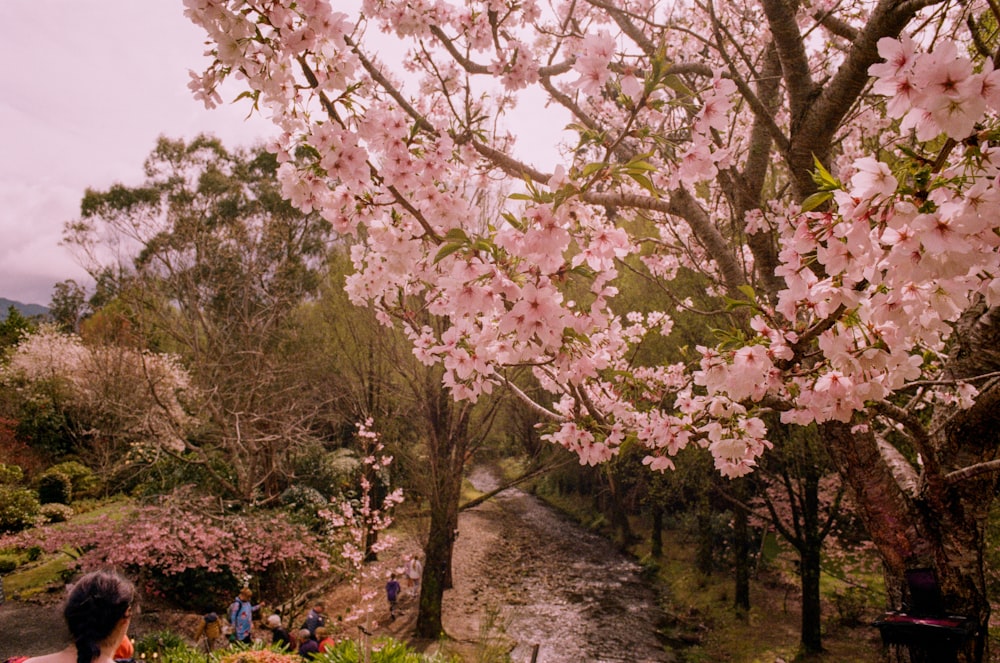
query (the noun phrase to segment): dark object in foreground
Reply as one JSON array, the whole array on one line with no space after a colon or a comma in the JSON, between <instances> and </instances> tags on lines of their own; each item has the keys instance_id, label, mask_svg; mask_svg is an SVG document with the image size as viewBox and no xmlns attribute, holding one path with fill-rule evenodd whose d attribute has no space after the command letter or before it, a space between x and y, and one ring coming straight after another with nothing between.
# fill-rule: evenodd
<instances>
[{"instance_id":1,"label":"dark object in foreground","mask_svg":"<svg viewBox=\"0 0 1000 663\"><path fill-rule=\"evenodd\" d=\"M943 601L934 571L928 567L906 571L906 579L910 594L910 603L902 610L885 612L873 625L879 629L883 642L888 645L911 645L946 652L954 652L970 637L976 633L976 623L967 617L946 614L943 605Z\"/></svg>"}]
</instances>

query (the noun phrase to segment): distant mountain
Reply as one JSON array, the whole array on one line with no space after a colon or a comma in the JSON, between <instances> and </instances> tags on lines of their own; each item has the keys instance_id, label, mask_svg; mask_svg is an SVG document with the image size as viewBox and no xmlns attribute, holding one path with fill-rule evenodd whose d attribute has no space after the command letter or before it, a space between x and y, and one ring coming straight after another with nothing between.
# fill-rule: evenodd
<instances>
[{"instance_id":1,"label":"distant mountain","mask_svg":"<svg viewBox=\"0 0 1000 663\"><path fill-rule=\"evenodd\" d=\"M26 304L0 297L0 322L7 318L9 306L12 306L26 317L30 318L34 316L43 316L48 314L49 310L47 307L35 304Z\"/></svg>"}]
</instances>

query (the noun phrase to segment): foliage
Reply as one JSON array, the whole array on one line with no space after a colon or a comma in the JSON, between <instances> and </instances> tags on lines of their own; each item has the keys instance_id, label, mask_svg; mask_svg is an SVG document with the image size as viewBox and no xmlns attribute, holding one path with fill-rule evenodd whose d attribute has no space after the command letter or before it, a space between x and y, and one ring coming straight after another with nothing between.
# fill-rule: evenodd
<instances>
[{"instance_id":1,"label":"foliage","mask_svg":"<svg viewBox=\"0 0 1000 663\"><path fill-rule=\"evenodd\" d=\"M219 663L296 663L301 659L295 654L286 654L273 651L266 649L249 649L226 654L220 657Z\"/></svg>"},{"instance_id":2,"label":"foliage","mask_svg":"<svg viewBox=\"0 0 1000 663\"><path fill-rule=\"evenodd\" d=\"M195 384L204 388L199 403L203 425L185 439L188 453L180 458L197 466L221 490L248 504L278 496L289 483L290 470L300 448L317 442L310 424L329 393L307 398L319 388L307 381L299 365L311 361L311 355L291 357L286 353L291 312L316 290L330 229L327 220L308 210L301 212L282 199L275 175L278 165L275 156L260 147L230 151L214 138L200 135L189 142L160 138L145 163L146 180L138 187L115 185L106 191L88 190L81 203L81 219L66 225L65 239L78 253L93 276L110 275L117 301L145 340L181 354Z\"/></svg>"},{"instance_id":3,"label":"foliage","mask_svg":"<svg viewBox=\"0 0 1000 663\"><path fill-rule=\"evenodd\" d=\"M35 330L35 325L22 314L12 304L8 309L6 318L0 322L0 358L2 358L8 349L17 345L23 337Z\"/></svg>"},{"instance_id":4,"label":"foliage","mask_svg":"<svg viewBox=\"0 0 1000 663\"><path fill-rule=\"evenodd\" d=\"M37 483L38 498L40 503L44 505L53 503L67 505L71 504L73 495L71 478L66 474L57 470L49 469L38 478Z\"/></svg>"},{"instance_id":5,"label":"foliage","mask_svg":"<svg viewBox=\"0 0 1000 663\"><path fill-rule=\"evenodd\" d=\"M168 631L162 631L146 635L136 640L135 645L137 657L144 657L148 662L156 653L156 660L166 663L298 663L302 660L298 655L279 652L267 647L256 645L250 647L236 646L231 648L217 649L209 653L186 644L182 638ZM429 656L418 653L406 644L389 637L375 638L370 657L365 659L358 649L357 643L350 640L340 642L332 649L312 658L319 663L360 663L364 660L374 663L455 663L438 654Z\"/></svg>"},{"instance_id":6,"label":"foliage","mask_svg":"<svg viewBox=\"0 0 1000 663\"><path fill-rule=\"evenodd\" d=\"M0 463L0 484L16 484L21 482L24 477L23 471L19 466Z\"/></svg>"},{"instance_id":7,"label":"foliage","mask_svg":"<svg viewBox=\"0 0 1000 663\"><path fill-rule=\"evenodd\" d=\"M182 449L187 428L193 421L185 409L185 398L191 396L187 373L172 356L139 351L128 346L87 344L78 336L62 333L51 327L43 327L19 343L6 368L0 369L0 383L14 395L19 435L56 453L78 452L109 475L130 462L129 453L141 450ZM84 478L79 469L69 466L69 473Z\"/></svg>"},{"instance_id":8,"label":"foliage","mask_svg":"<svg viewBox=\"0 0 1000 663\"><path fill-rule=\"evenodd\" d=\"M36 494L29 489L7 485L0 485L0 532L16 532L34 525L39 515L40 507Z\"/></svg>"},{"instance_id":9,"label":"foliage","mask_svg":"<svg viewBox=\"0 0 1000 663\"><path fill-rule=\"evenodd\" d=\"M54 502L42 503L40 509L40 514L44 523L53 523L66 522L73 516L75 512L73 508L64 503Z\"/></svg>"},{"instance_id":10,"label":"foliage","mask_svg":"<svg viewBox=\"0 0 1000 663\"><path fill-rule=\"evenodd\" d=\"M202 610L216 609L221 602L226 605L248 576L256 576L271 600L282 601L295 594L306 583L329 570L329 556L316 541L316 536L301 526L289 524L280 512L256 511L243 514L219 514L216 500L179 493L162 498L159 503L136 507L119 520L100 519L80 520L42 527L21 534L5 543L23 548L37 544L47 553L69 552L83 569L110 566L121 568L146 585L147 590L183 607Z\"/></svg>"},{"instance_id":11,"label":"foliage","mask_svg":"<svg viewBox=\"0 0 1000 663\"><path fill-rule=\"evenodd\" d=\"M834 594L832 601L836 611L838 622L844 625L856 626L861 624L868 608L868 599L866 589L859 587L849 587Z\"/></svg>"},{"instance_id":12,"label":"foliage","mask_svg":"<svg viewBox=\"0 0 1000 663\"><path fill-rule=\"evenodd\" d=\"M85 289L75 281L71 279L56 283L54 287L49 308L51 317L63 332L78 332L81 321L85 315L86 293Z\"/></svg>"},{"instance_id":13,"label":"foliage","mask_svg":"<svg viewBox=\"0 0 1000 663\"><path fill-rule=\"evenodd\" d=\"M145 654L148 659L155 653L159 653L162 657L164 650L180 649L187 646L182 636L169 630L162 630L145 634L135 640L133 644L137 658L141 657Z\"/></svg>"},{"instance_id":14,"label":"foliage","mask_svg":"<svg viewBox=\"0 0 1000 663\"><path fill-rule=\"evenodd\" d=\"M101 488L99 479L90 468L77 461L67 461L56 464L49 468L46 472L59 472L70 478L73 499L78 500L82 498L92 498L98 496Z\"/></svg>"},{"instance_id":15,"label":"foliage","mask_svg":"<svg viewBox=\"0 0 1000 663\"><path fill-rule=\"evenodd\" d=\"M319 663L361 663L366 660L372 663L431 663L437 659L433 657L429 658L417 652L404 643L387 637L373 639L371 648L370 657L365 657L357 642L349 639L340 642L333 648L315 656L313 660Z\"/></svg>"}]
</instances>

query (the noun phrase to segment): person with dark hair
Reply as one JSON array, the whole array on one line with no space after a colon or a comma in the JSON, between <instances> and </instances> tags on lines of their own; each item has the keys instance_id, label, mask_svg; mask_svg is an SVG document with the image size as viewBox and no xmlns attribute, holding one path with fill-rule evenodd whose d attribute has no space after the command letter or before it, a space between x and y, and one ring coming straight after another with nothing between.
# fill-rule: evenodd
<instances>
[{"instance_id":1,"label":"person with dark hair","mask_svg":"<svg viewBox=\"0 0 1000 663\"><path fill-rule=\"evenodd\" d=\"M73 640L71 644L61 651L28 659L24 663L114 663L114 654L125 636L132 616L135 593L134 585L128 580L114 572L98 571L82 576L72 587L64 605L63 614Z\"/></svg>"},{"instance_id":2,"label":"person with dark hair","mask_svg":"<svg viewBox=\"0 0 1000 663\"><path fill-rule=\"evenodd\" d=\"M392 573L386 585L386 593L390 609L390 620L393 621L397 618L397 600L401 591L400 583L396 580L396 573Z\"/></svg>"},{"instance_id":3,"label":"person with dark hair","mask_svg":"<svg viewBox=\"0 0 1000 663\"><path fill-rule=\"evenodd\" d=\"M315 632L318 627L325 626L325 618L324 614L325 608L324 602L316 601L308 613L304 622L300 628L310 631L310 637L315 638Z\"/></svg>"}]
</instances>

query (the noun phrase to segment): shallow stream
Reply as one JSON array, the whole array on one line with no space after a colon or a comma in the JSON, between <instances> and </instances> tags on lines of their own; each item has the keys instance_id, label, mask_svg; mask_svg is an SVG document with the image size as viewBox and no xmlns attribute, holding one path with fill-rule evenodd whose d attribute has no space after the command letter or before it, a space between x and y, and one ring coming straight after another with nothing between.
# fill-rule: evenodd
<instances>
[{"instance_id":1,"label":"shallow stream","mask_svg":"<svg viewBox=\"0 0 1000 663\"><path fill-rule=\"evenodd\" d=\"M485 629L502 627L506 637L516 642L511 654L514 663L528 663L537 644L537 663L646 663L672 661L676 659L664 650L655 633L660 612L656 592L642 579L640 566L604 539L584 529L525 492L511 488L484 505L461 514L456 554L476 554L482 577L489 579L475 592L479 610L485 605L496 618ZM496 534L485 551L463 551L462 527L471 519L486 519L491 523L477 523ZM478 490L491 490L497 482L487 471L476 471L471 478Z\"/></svg>"}]
</instances>

